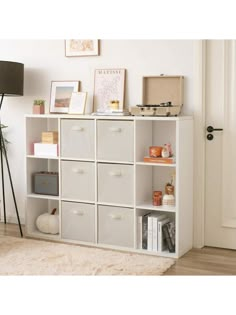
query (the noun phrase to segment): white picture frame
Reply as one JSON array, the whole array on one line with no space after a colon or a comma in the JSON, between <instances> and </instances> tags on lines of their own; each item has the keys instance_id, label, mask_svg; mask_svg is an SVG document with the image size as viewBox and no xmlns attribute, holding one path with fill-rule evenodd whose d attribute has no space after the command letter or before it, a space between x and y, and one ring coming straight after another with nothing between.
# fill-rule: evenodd
<instances>
[{"instance_id":1,"label":"white picture frame","mask_svg":"<svg viewBox=\"0 0 236 315\"><path fill-rule=\"evenodd\" d=\"M79 81L52 81L51 84L50 106L50 113L68 113L70 102L71 97L73 92L78 92L80 83Z\"/></svg>"},{"instance_id":2,"label":"white picture frame","mask_svg":"<svg viewBox=\"0 0 236 315\"><path fill-rule=\"evenodd\" d=\"M110 102L113 100L119 100L119 110L124 110L125 83L125 79L126 69L95 69L94 85L93 106L93 111L96 112L100 111L101 112L106 111L109 107Z\"/></svg>"},{"instance_id":3,"label":"white picture frame","mask_svg":"<svg viewBox=\"0 0 236 315\"><path fill-rule=\"evenodd\" d=\"M72 94L69 107L68 113L71 114L84 114L85 110L87 96L87 92L72 92Z\"/></svg>"},{"instance_id":4,"label":"white picture frame","mask_svg":"<svg viewBox=\"0 0 236 315\"><path fill-rule=\"evenodd\" d=\"M87 39L68 39L70 40L65 40L65 56L68 57L88 56L98 56L99 54L99 40Z\"/></svg>"}]
</instances>

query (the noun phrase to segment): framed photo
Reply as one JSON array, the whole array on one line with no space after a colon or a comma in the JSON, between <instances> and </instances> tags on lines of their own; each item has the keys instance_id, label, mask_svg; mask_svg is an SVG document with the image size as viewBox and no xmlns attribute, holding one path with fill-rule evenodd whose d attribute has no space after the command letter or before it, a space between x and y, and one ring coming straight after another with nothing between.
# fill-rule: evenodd
<instances>
[{"instance_id":1,"label":"framed photo","mask_svg":"<svg viewBox=\"0 0 236 315\"><path fill-rule=\"evenodd\" d=\"M79 90L79 81L52 81L51 86L50 108L50 113L68 113L71 97L73 92L78 92Z\"/></svg>"},{"instance_id":2,"label":"framed photo","mask_svg":"<svg viewBox=\"0 0 236 315\"><path fill-rule=\"evenodd\" d=\"M84 114L86 102L87 96L87 92L72 92L72 94L70 102L69 109L68 113L71 114Z\"/></svg>"},{"instance_id":3,"label":"framed photo","mask_svg":"<svg viewBox=\"0 0 236 315\"><path fill-rule=\"evenodd\" d=\"M107 110L111 101L119 101L119 110L124 110L124 104L125 82L125 69L96 69L95 72L94 86L93 107L94 112L102 112Z\"/></svg>"},{"instance_id":4,"label":"framed photo","mask_svg":"<svg viewBox=\"0 0 236 315\"><path fill-rule=\"evenodd\" d=\"M99 40L85 39L71 39L69 40L65 40L65 53L66 57L86 56L94 56L99 55Z\"/></svg>"}]
</instances>

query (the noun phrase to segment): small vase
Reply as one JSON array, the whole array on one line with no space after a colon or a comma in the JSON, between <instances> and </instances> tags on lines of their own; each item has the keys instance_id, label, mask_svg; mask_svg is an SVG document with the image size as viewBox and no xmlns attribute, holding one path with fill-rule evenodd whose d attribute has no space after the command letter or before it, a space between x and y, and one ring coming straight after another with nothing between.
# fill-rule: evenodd
<instances>
[{"instance_id":1,"label":"small vase","mask_svg":"<svg viewBox=\"0 0 236 315\"><path fill-rule=\"evenodd\" d=\"M33 114L44 114L45 113L45 109L44 105L33 105Z\"/></svg>"}]
</instances>

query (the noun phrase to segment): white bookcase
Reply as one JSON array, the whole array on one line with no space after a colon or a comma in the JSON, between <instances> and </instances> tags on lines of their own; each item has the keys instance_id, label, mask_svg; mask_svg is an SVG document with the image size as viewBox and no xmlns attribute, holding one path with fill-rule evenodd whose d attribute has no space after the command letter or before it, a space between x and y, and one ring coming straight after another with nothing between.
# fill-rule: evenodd
<instances>
[{"instance_id":1,"label":"white bookcase","mask_svg":"<svg viewBox=\"0 0 236 315\"><path fill-rule=\"evenodd\" d=\"M172 117L148 117L128 116L122 117L79 115L51 115L29 115L25 116L26 130L26 183L27 187L26 202L26 236L72 243L85 244L90 246L116 249L177 258L192 248L193 192L193 118L188 116ZM176 223L176 246L174 254L167 251L150 251L138 248L138 216L150 213L166 214ZM32 188L32 178L34 173L41 171L59 172L59 196L54 196L34 194ZM58 131L59 141L59 152L58 157L38 157L33 155L33 143L41 141L41 135L42 131ZM154 145L159 146L170 142L176 159L176 164L160 164L143 162L144 156L148 156L149 147ZM56 207L59 212L60 230L58 235L45 234L38 231L35 223L37 218L41 214L51 210ZM175 206L152 206L152 194L154 190L164 191L165 184L169 181L174 172L175 176Z\"/></svg>"}]
</instances>

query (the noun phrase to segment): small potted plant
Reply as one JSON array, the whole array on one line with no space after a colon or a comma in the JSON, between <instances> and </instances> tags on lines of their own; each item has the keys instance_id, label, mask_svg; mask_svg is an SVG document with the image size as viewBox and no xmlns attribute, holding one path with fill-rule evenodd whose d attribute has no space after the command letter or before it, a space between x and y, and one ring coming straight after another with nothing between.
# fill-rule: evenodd
<instances>
[{"instance_id":1,"label":"small potted plant","mask_svg":"<svg viewBox=\"0 0 236 315\"><path fill-rule=\"evenodd\" d=\"M34 100L33 107L33 114L44 114L45 112L45 101L43 100Z\"/></svg>"}]
</instances>

